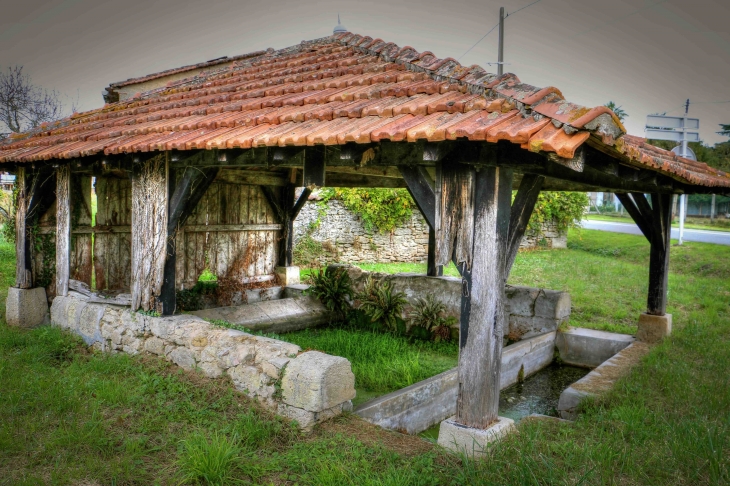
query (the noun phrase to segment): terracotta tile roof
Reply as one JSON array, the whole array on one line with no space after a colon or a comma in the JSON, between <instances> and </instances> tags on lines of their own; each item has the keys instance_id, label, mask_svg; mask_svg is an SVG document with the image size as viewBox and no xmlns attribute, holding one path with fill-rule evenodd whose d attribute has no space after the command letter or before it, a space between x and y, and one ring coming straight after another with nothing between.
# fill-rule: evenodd
<instances>
[{"instance_id":1,"label":"terracotta tile roof","mask_svg":"<svg viewBox=\"0 0 730 486\"><path fill-rule=\"evenodd\" d=\"M0 162L21 162L147 151L326 145L396 141L440 141L462 139L493 142L507 140L533 152L555 153L558 157L571 158L585 141L625 163L654 170L693 185L730 187L730 175L646 144L644 140L627 135L617 116L605 107L587 108L565 101L557 88L538 88L522 83L513 73L497 77L478 66L464 67L451 58L437 59L433 54L367 37L346 33L307 42L285 49L248 55L223 68L213 69L90 112L80 113L14 138L0 147Z\"/></svg>"}]
</instances>

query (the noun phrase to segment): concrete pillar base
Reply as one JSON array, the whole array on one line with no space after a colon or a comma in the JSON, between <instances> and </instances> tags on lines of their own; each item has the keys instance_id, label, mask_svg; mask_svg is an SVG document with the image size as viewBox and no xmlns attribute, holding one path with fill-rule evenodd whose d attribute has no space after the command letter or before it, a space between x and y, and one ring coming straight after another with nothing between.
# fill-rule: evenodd
<instances>
[{"instance_id":1,"label":"concrete pillar base","mask_svg":"<svg viewBox=\"0 0 730 486\"><path fill-rule=\"evenodd\" d=\"M438 439L438 444L446 449L459 453L464 453L469 457L478 458L486 455L488 444L498 440L514 430L514 420L504 417L498 417L498 421L486 429L478 429L465 426L455 422L455 416L441 422Z\"/></svg>"},{"instance_id":2,"label":"concrete pillar base","mask_svg":"<svg viewBox=\"0 0 730 486\"><path fill-rule=\"evenodd\" d=\"M282 287L300 284L300 270L298 266L289 266L285 267L275 267L275 274L279 277L280 283Z\"/></svg>"},{"instance_id":3,"label":"concrete pillar base","mask_svg":"<svg viewBox=\"0 0 730 486\"><path fill-rule=\"evenodd\" d=\"M655 343L659 342L665 337L671 334L672 328L672 314L666 314L662 316L652 315L646 313L642 313L638 321L637 340L648 343Z\"/></svg>"},{"instance_id":4,"label":"concrete pillar base","mask_svg":"<svg viewBox=\"0 0 730 486\"><path fill-rule=\"evenodd\" d=\"M48 302L45 289L40 287L29 289L22 289L9 287L6 303L6 321L9 325L18 327L29 328L50 323Z\"/></svg>"}]
</instances>

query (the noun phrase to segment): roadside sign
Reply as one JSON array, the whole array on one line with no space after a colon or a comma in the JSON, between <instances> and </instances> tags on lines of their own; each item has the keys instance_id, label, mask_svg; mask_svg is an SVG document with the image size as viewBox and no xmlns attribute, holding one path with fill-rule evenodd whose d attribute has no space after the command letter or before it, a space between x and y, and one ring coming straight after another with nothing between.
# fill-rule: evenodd
<instances>
[{"instance_id":1,"label":"roadside sign","mask_svg":"<svg viewBox=\"0 0 730 486\"><path fill-rule=\"evenodd\" d=\"M691 142L695 142L700 141L699 132L675 131L674 130L660 129L646 128L645 133L647 139L666 140L680 142L684 140Z\"/></svg>"},{"instance_id":2,"label":"roadside sign","mask_svg":"<svg viewBox=\"0 0 730 486\"><path fill-rule=\"evenodd\" d=\"M672 116L658 115L648 115L647 118L646 125L647 129L651 128L664 129L680 129L699 130L699 119L695 118L689 118Z\"/></svg>"},{"instance_id":3,"label":"roadside sign","mask_svg":"<svg viewBox=\"0 0 730 486\"><path fill-rule=\"evenodd\" d=\"M689 147L686 147L686 154L685 158L692 160L697 161L696 155L693 150ZM674 153L679 156L681 156L682 150L681 144L680 146L679 146L674 147L671 151Z\"/></svg>"}]
</instances>

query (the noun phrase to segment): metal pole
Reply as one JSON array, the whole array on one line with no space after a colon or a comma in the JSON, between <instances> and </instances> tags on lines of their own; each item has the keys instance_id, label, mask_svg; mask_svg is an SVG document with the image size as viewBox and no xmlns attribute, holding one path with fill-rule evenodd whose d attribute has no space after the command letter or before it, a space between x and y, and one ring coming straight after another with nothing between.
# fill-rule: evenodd
<instances>
[{"instance_id":1,"label":"metal pole","mask_svg":"<svg viewBox=\"0 0 730 486\"><path fill-rule=\"evenodd\" d=\"M712 194L711 202L710 215L710 223L712 224L714 223L715 207L716 199L716 195Z\"/></svg>"},{"instance_id":2,"label":"metal pole","mask_svg":"<svg viewBox=\"0 0 730 486\"><path fill-rule=\"evenodd\" d=\"M679 229L679 235L678 244L683 245L683 238L685 218L686 214L687 196L685 193L680 196L680 206ZM685 113L682 130L681 153L682 158L687 157L687 145L688 143L686 138L687 122L687 118L690 101L688 98L685 107Z\"/></svg>"},{"instance_id":3,"label":"metal pole","mask_svg":"<svg viewBox=\"0 0 730 486\"><path fill-rule=\"evenodd\" d=\"M504 21L505 17L504 12L504 7L500 7L499 28L499 34L498 57L498 75L502 76L503 72L503 65L504 57L503 59L504 49Z\"/></svg>"}]
</instances>

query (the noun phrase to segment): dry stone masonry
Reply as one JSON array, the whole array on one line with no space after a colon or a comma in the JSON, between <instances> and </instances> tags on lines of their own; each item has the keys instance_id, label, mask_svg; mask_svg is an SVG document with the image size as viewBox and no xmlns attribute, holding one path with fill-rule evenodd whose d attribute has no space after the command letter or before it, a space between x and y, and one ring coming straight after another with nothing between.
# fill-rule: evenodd
<instances>
[{"instance_id":1,"label":"dry stone masonry","mask_svg":"<svg viewBox=\"0 0 730 486\"><path fill-rule=\"evenodd\" d=\"M286 417L297 421L302 430L310 430L316 424L352 408L351 399L355 397L354 378L349 361L343 358L313 351L304 352L296 345L239 331L217 327L196 316L182 315L167 317L153 317L131 311L125 307L88 302L86 297L71 291L67 297L56 296L51 307L51 320L53 324L72 331L81 336L88 345L100 351L134 354L146 352L160 356L187 370L198 370L210 379L227 375L237 389Z\"/></svg>"},{"instance_id":2,"label":"dry stone masonry","mask_svg":"<svg viewBox=\"0 0 730 486\"><path fill-rule=\"evenodd\" d=\"M337 261L344 263L373 262L377 263L400 262L423 262L427 261L428 241L428 226L418 210L414 210L411 219L392 233L368 232L359 216L347 209L341 201L332 198L323 206L314 201L309 201L303 208L294 222L294 236L295 244L307 233L315 240L323 244L333 255ZM559 231L554 223L546 223L540 233L527 231L520 246L522 248L535 248L539 247L562 248L567 247L567 232Z\"/></svg>"}]
</instances>

